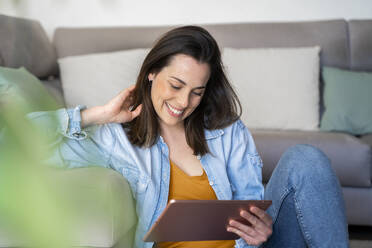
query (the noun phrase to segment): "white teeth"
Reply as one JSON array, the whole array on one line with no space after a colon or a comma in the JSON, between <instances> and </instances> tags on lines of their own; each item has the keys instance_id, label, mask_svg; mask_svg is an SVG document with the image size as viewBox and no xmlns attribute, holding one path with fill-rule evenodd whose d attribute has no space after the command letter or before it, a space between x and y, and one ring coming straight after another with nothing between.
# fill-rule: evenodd
<instances>
[{"instance_id":1,"label":"white teeth","mask_svg":"<svg viewBox=\"0 0 372 248\"><path fill-rule=\"evenodd\" d=\"M175 109L170 105L167 103L167 105L172 112L177 115L179 115L183 113L183 111L180 111Z\"/></svg>"}]
</instances>

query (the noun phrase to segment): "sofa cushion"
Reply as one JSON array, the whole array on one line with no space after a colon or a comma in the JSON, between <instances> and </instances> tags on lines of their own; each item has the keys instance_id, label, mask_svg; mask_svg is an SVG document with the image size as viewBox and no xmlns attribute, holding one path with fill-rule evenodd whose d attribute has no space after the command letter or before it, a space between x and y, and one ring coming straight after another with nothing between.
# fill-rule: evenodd
<instances>
[{"instance_id":1,"label":"sofa cushion","mask_svg":"<svg viewBox=\"0 0 372 248\"><path fill-rule=\"evenodd\" d=\"M56 52L53 46L39 22L32 20L0 15L0 35L1 39L0 44L0 62L3 66L15 68L24 67L38 77L43 78L57 74Z\"/></svg>"},{"instance_id":2,"label":"sofa cushion","mask_svg":"<svg viewBox=\"0 0 372 248\"><path fill-rule=\"evenodd\" d=\"M344 133L319 132L315 131L278 131L256 130L252 130L252 134L255 140L258 151L262 157L263 161L263 181L268 182L272 172L280 158L287 148L296 144L309 144L319 148L330 158L332 167L339 179L342 186L363 187L371 187L371 174L372 154L371 147L355 137Z\"/></svg>"},{"instance_id":3,"label":"sofa cushion","mask_svg":"<svg viewBox=\"0 0 372 248\"><path fill-rule=\"evenodd\" d=\"M254 49L243 49L223 48L223 62L225 66L227 74L239 97L243 109L242 120L249 128L293 130L317 130L319 123L319 47L305 47L301 48L276 48Z\"/></svg>"},{"instance_id":4,"label":"sofa cushion","mask_svg":"<svg viewBox=\"0 0 372 248\"><path fill-rule=\"evenodd\" d=\"M16 69L0 67L0 99L3 104L16 104L20 108L26 113L36 111L43 111L56 109L62 105L58 105L48 92L43 86L39 79L30 73L24 68Z\"/></svg>"},{"instance_id":5,"label":"sofa cushion","mask_svg":"<svg viewBox=\"0 0 372 248\"><path fill-rule=\"evenodd\" d=\"M135 227L137 219L135 212L135 205L129 185L125 179L117 172L105 168L97 167L89 167L91 168L65 169L53 169L48 172L48 176L55 187L57 194L58 201L66 202L66 216L73 216L66 222L75 228L71 231L74 235L72 242L74 247L132 247ZM0 247L15 247L27 243L18 236L11 232L3 225L5 223L0 223Z\"/></svg>"},{"instance_id":6,"label":"sofa cushion","mask_svg":"<svg viewBox=\"0 0 372 248\"><path fill-rule=\"evenodd\" d=\"M353 187L343 187L342 189L345 202L347 220L349 225L371 226L372 220L371 208L372 204L372 187L367 188Z\"/></svg>"},{"instance_id":7,"label":"sofa cushion","mask_svg":"<svg viewBox=\"0 0 372 248\"><path fill-rule=\"evenodd\" d=\"M52 77L46 80L41 80L41 81L43 85L54 99L56 100L60 107L61 106L65 106L65 102L64 98L63 91L60 79Z\"/></svg>"},{"instance_id":8,"label":"sofa cushion","mask_svg":"<svg viewBox=\"0 0 372 248\"><path fill-rule=\"evenodd\" d=\"M66 105L71 107L82 104L88 107L103 105L118 94L121 91L136 83L137 77L143 61L149 50L147 49L134 49L123 51L67 57L59 60L62 84Z\"/></svg>"},{"instance_id":9,"label":"sofa cushion","mask_svg":"<svg viewBox=\"0 0 372 248\"><path fill-rule=\"evenodd\" d=\"M372 133L372 100L371 96L372 88L372 73L342 70L335 68L325 67L322 74L325 85L324 92L324 97L325 111L322 118L320 129L326 131L334 131L347 132L355 135L359 135L368 133Z\"/></svg>"},{"instance_id":10,"label":"sofa cushion","mask_svg":"<svg viewBox=\"0 0 372 248\"><path fill-rule=\"evenodd\" d=\"M82 168L50 171L50 179L55 181L57 185L64 187L61 192L61 198L72 204L72 215L76 217L73 221L73 226L76 227L75 234L75 238L73 242L75 246L112 247L125 235L132 239L135 236L125 234L132 231L136 223L137 219L135 211L135 203L128 183L123 176L113 170L100 167L92 167L88 168ZM130 239L128 240L120 240L124 243L120 247L128 247L134 241Z\"/></svg>"}]
</instances>

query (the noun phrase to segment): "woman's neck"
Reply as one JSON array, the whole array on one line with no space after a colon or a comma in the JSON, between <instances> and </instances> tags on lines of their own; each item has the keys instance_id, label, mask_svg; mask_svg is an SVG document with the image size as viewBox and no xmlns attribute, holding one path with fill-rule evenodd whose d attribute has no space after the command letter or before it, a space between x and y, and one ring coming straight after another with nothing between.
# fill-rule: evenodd
<instances>
[{"instance_id":1,"label":"woman's neck","mask_svg":"<svg viewBox=\"0 0 372 248\"><path fill-rule=\"evenodd\" d=\"M171 141L177 139L185 139L185 131L184 126L183 124L179 125L166 125L161 123L160 126L160 133L167 144L168 142L166 141Z\"/></svg>"}]
</instances>

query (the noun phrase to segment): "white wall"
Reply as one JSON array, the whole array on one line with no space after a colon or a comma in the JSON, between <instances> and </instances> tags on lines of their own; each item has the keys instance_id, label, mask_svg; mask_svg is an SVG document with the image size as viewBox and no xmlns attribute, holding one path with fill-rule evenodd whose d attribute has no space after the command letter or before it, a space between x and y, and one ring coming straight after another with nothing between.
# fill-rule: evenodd
<instances>
[{"instance_id":1,"label":"white wall","mask_svg":"<svg viewBox=\"0 0 372 248\"><path fill-rule=\"evenodd\" d=\"M16 0L0 0L0 12L5 14L21 16L40 20L50 36L56 27L63 26L91 26L142 25L186 24L201 23L240 22L275 21L288 21L332 19L336 18L355 19L372 18L372 0L366 0L182 0L157 0L153 1L149 0L18 0L18 5L12 8L11 2Z\"/></svg>"}]
</instances>

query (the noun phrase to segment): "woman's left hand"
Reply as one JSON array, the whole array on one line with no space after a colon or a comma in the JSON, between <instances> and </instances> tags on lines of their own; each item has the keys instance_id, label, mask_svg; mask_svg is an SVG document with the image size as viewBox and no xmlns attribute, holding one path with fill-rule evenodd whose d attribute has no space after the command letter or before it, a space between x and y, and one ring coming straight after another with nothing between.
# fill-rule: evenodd
<instances>
[{"instance_id":1,"label":"woman's left hand","mask_svg":"<svg viewBox=\"0 0 372 248\"><path fill-rule=\"evenodd\" d=\"M272 220L271 216L266 213L265 211L260 209L256 207L252 207L249 209L252 213L242 210L239 214L253 225L249 226L234 220L230 220L227 229L227 231L236 233L238 235L246 241L248 245L252 245L256 246L260 245L268 240L272 233Z\"/></svg>"}]
</instances>

